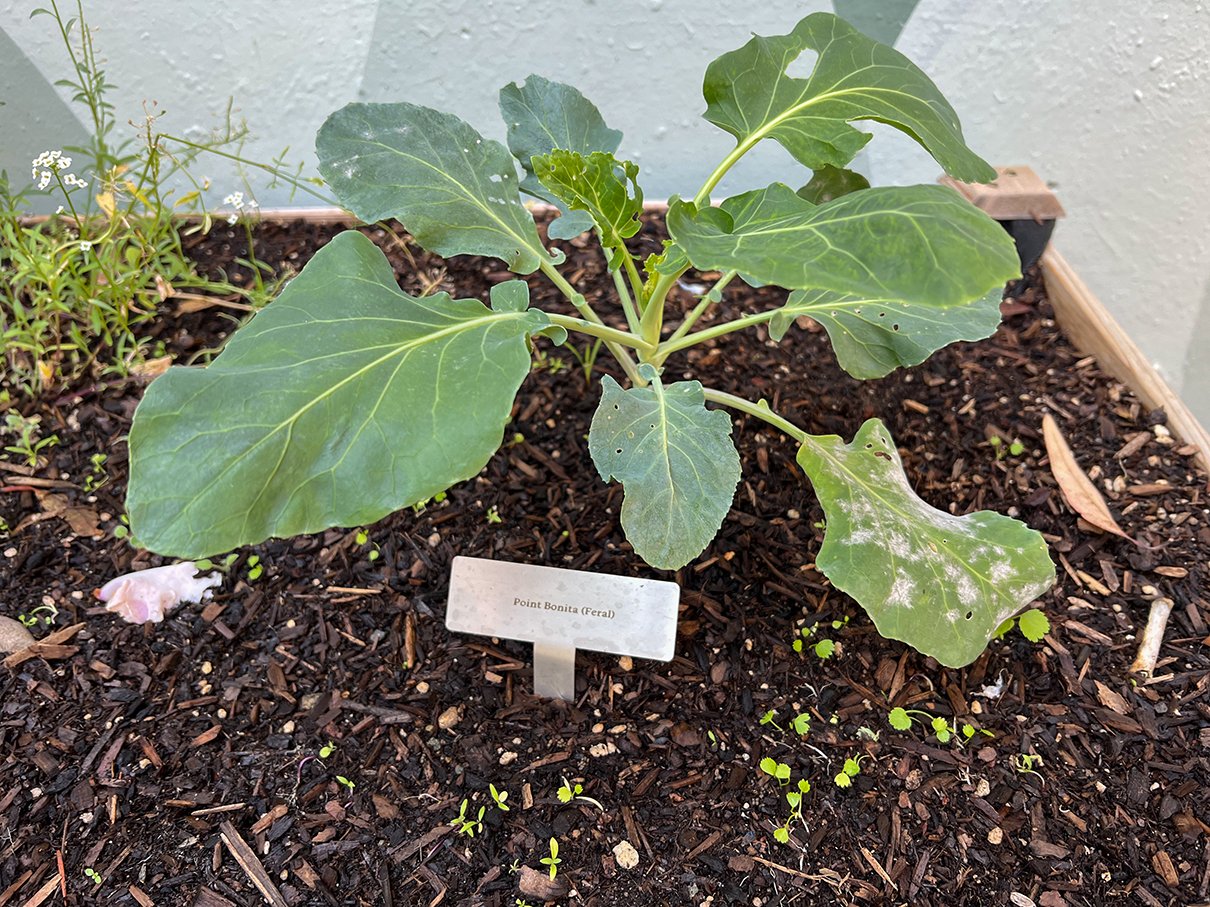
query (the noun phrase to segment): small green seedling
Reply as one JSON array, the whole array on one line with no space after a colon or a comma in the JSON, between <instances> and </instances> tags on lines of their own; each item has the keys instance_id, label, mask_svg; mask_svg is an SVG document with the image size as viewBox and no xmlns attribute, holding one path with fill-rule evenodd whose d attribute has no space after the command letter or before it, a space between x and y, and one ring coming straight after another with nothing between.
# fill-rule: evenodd
<instances>
[{"instance_id":1,"label":"small green seedling","mask_svg":"<svg viewBox=\"0 0 1210 907\"><path fill-rule=\"evenodd\" d=\"M760 770L774 778L779 784L784 785L789 783L791 775L791 767L785 763L781 763L770 757L763 757L759 764Z\"/></svg>"},{"instance_id":2,"label":"small green seedling","mask_svg":"<svg viewBox=\"0 0 1210 907\"><path fill-rule=\"evenodd\" d=\"M353 781L341 775L337 775L335 779L352 793L356 785Z\"/></svg>"},{"instance_id":3,"label":"small green seedling","mask_svg":"<svg viewBox=\"0 0 1210 907\"><path fill-rule=\"evenodd\" d=\"M1018 440L1014 440L1009 447L1009 454L1015 457L1020 456L1025 450L1024 444Z\"/></svg>"},{"instance_id":4,"label":"small green seedling","mask_svg":"<svg viewBox=\"0 0 1210 907\"><path fill-rule=\"evenodd\" d=\"M1036 770L1044 764L1042 756L1038 754L1016 754L1012 759L1013 768L1020 774L1031 774L1035 776L1044 784L1046 779Z\"/></svg>"},{"instance_id":5,"label":"small green seedling","mask_svg":"<svg viewBox=\"0 0 1210 907\"><path fill-rule=\"evenodd\" d=\"M370 541L368 532L364 529L357 531L355 538L355 543L359 546L364 546ZM376 544L372 544L372 548L367 554L367 558L370 562L374 562L380 558L381 554L380 547Z\"/></svg>"},{"instance_id":6,"label":"small green seedling","mask_svg":"<svg viewBox=\"0 0 1210 907\"><path fill-rule=\"evenodd\" d=\"M461 802L458 815L447 824L456 829L457 833L472 838L483 828L483 819L487 807L479 807L477 814L468 816L469 801L465 798Z\"/></svg>"},{"instance_id":7,"label":"small green seedling","mask_svg":"<svg viewBox=\"0 0 1210 907\"><path fill-rule=\"evenodd\" d=\"M834 655L835 649L835 643L830 639L822 639L815 644L814 649L816 656L821 660L826 660Z\"/></svg>"},{"instance_id":8,"label":"small green seedling","mask_svg":"<svg viewBox=\"0 0 1210 907\"><path fill-rule=\"evenodd\" d=\"M83 873L93 884L98 886L102 884L103 880L102 876L97 871L91 867L88 867L83 870Z\"/></svg>"},{"instance_id":9,"label":"small green seedling","mask_svg":"<svg viewBox=\"0 0 1210 907\"><path fill-rule=\"evenodd\" d=\"M319 756L321 759L325 759L332 755L336 748L336 746L333 742L329 741L319 749Z\"/></svg>"},{"instance_id":10,"label":"small green seedling","mask_svg":"<svg viewBox=\"0 0 1210 907\"><path fill-rule=\"evenodd\" d=\"M561 803L567 804L571 802L574 798L582 793L584 787L579 783L575 783L574 786L565 778L563 778L563 784L557 791L557 796Z\"/></svg>"},{"instance_id":11,"label":"small green seedling","mask_svg":"<svg viewBox=\"0 0 1210 907\"><path fill-rule=\"evenodd\" d=\"M784 730L776 721L777 713L776 709L769 709L759 720L759 724L763 726L771 726L778 729L779 731Z\"/></svg>"},{"instance_id":12,"label":"small green seedling","mask_svg":"<svg viewBox=\"0 0 1210 907\"><path fill-rule=\"evenodd\" d=\"M38 432L40 427L41 417L36 415L27 417L13 411L5 412L5 431L16 438L12 444L4 447L4 451L15 454L22 458L27 466L34 467L38 466L39 454L45 449L56 445L61 442L57 435L51 435L45 438L38 438Z\"/></svg>"},{"instance_id":13,"label":"small green seedling","mask_svg":"<svg viewBox=\"0 0 1210 907\"><path fill-rule=\"evenodd\" d=\"M586 802L596 807L603 812L606 811L604 807L598 800L582 795L583 788L581 784L577 782L574 785L564 776L562 785L557 791L557 796L561 803L567 804L571 803L573 799Z\"/></svg>"},{"instance_id":14,"label":"small green seedling","mask_svg":"<svg viewBox=\"0 0 1210 907\"><path fill-rule=\"evenodd\" d=\"M93 492L104 486L108 481L108 476L104 468L108 458L106 454L97 452L90 457L91 469L84 482L84 489L87 494Z\"/></svg>"},{"instance_id":15,"label":"small green seedling","mask_svg":"<svg viewBox=\"0 0 1210 907\"><path fill-rule=\"evenodd\" d=\"M795 733L800 736L804 736L808 734L810 730L810 716L804 713L799 713L793 720L791 725Z\"/></svg>"},{"instance_id":16,"label":"small green seedling","mask_svg":"<svg viewBox=\"0 0 1210 907\"><path fill-rule=\"evenodd\" d=\"M789 843L790 827L795 820L802 821L802 797L811 790L810 781L801 778L797 783L797 790L786 791L785 796L790 808L790 813L785 823L774 830L774 838L780 843Z\"/></svg>"},{"instance_id":17,"label":"small green seedling","mask_svg":"<svg viewBox=\"0 0 1210 907\"><path fill-rule=\"evenodd\" d=\"M1000 639L1012 628L1015 622L1023 636L1031 642L1036 643L1040 642L1050 630L1049 620L1041 610L1032 609L1022 613L1018 618L1009 618L999 625L993 638Z\"/></svg>"},{"instance_id":18,"label":"small green seedling","mask_svg":"<svg viewBox=\"0 0 1210 907\"><path fill-rule=\"evenodd\" d=\"M841 772L836 775L834 779L836 786L843 788L850 788L854 778L861 773L861 762L866 756L859 756L846 758Z\"/></svg>"},{"instance_id":19,"label":"small green seedling","mask_svg":"<svg viewBox=\"0 0 1210 907\"><path fill-rule=\"evenodd\" d=\"M486 512L486 521L490 524L501 524L503 521L499 513L497 505L491 505Z\"/></svg>"},{"instance_id":20,"label":"small green seedling","mask_svg":"<svg viewBox=\"0 0 1210 907\"><path fill-rule=\"evenodd\" d=\"M993 732L977 728L968 723L962 723L960 732L962 739L958 739L959 726L956 720L951 722L940 716L933 716L921 710L908 710L898 706L888 713L888 724L897 731L908 731L915 720L926 722L940 743L948 743L952 740L960 744L974 737L977 732L993 738ZM914 720L913 715L922 716Z\"/></svg>"},{"instance_id":21,"label":"small green seedling","mask_svg":"<svg viewBox=\"0 0 1210 907\"><path fill-rule=\"evenodd\" d=\"M25 626L31 628L36 626L40 623L46 626L50 626L58 615L59 611L54 604L42 604L29 611L19 614L17 619Z\"/></svg>"},{"instance_id":22,"label":"small green seedling","mask_svg":"<svg viewBox=\"0 0 1210 907\"><path fill-rule=\"evenodd\" d=\"M247 578L249 582L255 582L263 575L264 567L258 555L250 555L246 561L247 573Z\"/></svg>"},{"instance_id":23,"label":"small green seedling","mask_svg":"<svg viewBox=\"0 0 1210 907\"><path fill-rule=\"evenodd\" d=\"M506 812L510 809L506 802L509 796L508 792L498 790L494 784L489 784L489 791L494 803L499 810Z\"/></svg>"},{"instance_id":24,"label":"small green seedling","mask_svg":"<svg viewBox=\"0 0 1210 907\"><path fill-rule=\"evenodd\" d=\"M540 863L549 867L549 876L552 881L556 878L558 865L563 861L558 857L559 847L557 840L552 837L549 841L549 856L540 859Z\"/></svg>"}]
</instances>

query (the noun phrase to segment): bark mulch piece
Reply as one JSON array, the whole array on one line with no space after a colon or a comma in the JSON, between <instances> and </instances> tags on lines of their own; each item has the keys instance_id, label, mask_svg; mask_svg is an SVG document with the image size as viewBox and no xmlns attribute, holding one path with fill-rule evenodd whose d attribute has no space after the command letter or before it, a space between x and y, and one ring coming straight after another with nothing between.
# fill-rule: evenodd
<instances>
[{"instance_id":1,"label":"bark mulch piece","mask_svg":"<svg viewBox=\"0 0 1210 907\"><path fill-rule=\"evenodd\" d=\"M718 539L676 578L684 589L676 659L665 666L582 653L574 704L533 701L528 646L446 633L442 623L449 563L457 553L643 576L617 525L621 489L600 483L584 446L596 399L569 350L546 347L521 391L504 446L480 476L428 505L383 519L359 545L355 528L267 543L242 552L212 603L183 607L158 626L131 627L94 605L90 591L118 573L162 562L116 538L126 471L124 437L142 387L134 380L84 386L40 406L44 426L64 440L32 478L6 471L0 496L0 612L12 616L52 603L56 629L84 625L59 645L0 672L0 905L68 904L513 905L571 891L592 905L873 904L1185 905L1210 900L1210 588L1207 483L1163 420L1066 343L1036 282L1014 287L1005 325L986 343L953 345L914 369L862 384L839 372L824 335L809 324L776 346L761 333L732 334L669 364L726 391L760 395L811 432L850 435L870 415L888 421L916 489L935 506L1015 514L1048 535L1059 583L1042 601L1053 629L1037 646L1013 631L966 670L949 670L877 634L863 613L814 569L822 515L785 439L758 421L734 420L745 475ZM1039 426L1051 412L1134 543L1083 526L1062 500L1045 460ZM365 228L389 252L407 291L445 289L482 298L505 274L496 262L462 258L443 265L384 228ZM182 362L217 346L233 323L222 307L181 315L166 302L159 337ZM301 225L260 228L258 255L280 269L297 269L335 230ZM1176 602L1154 679L1127 675L1152 596ZM787 846L772 839L788 810L780 788L756 766L768 754L814 784ZM193 249L200 266L248 281L241 234L219 228ZM897 705L986 729L961 745L939 743L926 725L895 733L885 717ZM567 273L592 293L606 291L600 259L571 243ZM778 303L778 291L729 288L716 319ZM790 647L804 625L836 644L829 660ZM487 805L482 831L469 839L449 825L466 798L470 816ZM551 836L562 860L553 890L536 887ZM849 756L865 756L849 790L831 780ZM636 868L621 869L613 849L625 839L639 854ZM990 435L1024 443L1023 454L997 456ZM491 807L488 785L510 792L508 813ZM799 739L788 723L800 712L811 716L811 733ZM583 796L564 805L556 794L566 778ZM659 247L651 228L634 240L644 252ZM259 557L265 573L250 581L248 556Z\"/></svg>"}]
</instances>

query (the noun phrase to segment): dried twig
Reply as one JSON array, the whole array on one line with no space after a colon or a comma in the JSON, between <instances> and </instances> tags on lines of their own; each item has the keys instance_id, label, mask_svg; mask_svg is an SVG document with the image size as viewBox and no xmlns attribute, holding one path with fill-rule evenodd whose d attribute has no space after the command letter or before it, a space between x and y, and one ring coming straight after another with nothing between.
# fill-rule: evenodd
<instances>
[{"instance_id":1,"label":"dried twig","mask_svg":"<svg viewBox=\"0 0 1210 907\"><path fill-rule=\"evenodd\" d=\"M1153 675L1169 617L1174 603L1168 598L1158 598L1152 602L1148 620L1141 637L1137 655L1129 670L1133 673L1145 674L1148 678Z\"/></svg>"}]
</instances>

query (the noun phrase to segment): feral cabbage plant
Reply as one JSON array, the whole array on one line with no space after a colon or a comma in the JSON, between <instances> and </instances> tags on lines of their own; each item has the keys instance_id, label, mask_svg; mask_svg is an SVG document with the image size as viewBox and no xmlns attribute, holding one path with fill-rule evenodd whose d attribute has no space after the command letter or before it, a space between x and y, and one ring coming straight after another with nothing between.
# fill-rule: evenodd
<instances>
[{"instance_id":1,"label":"feral cabbage plant","mask_svg":"<svg viewBox=\"0 0 1210 907\"><path fill-rule=\"evenodd\" d=\"M490 304L438 294L417 298L400 291L384 254L356 230L340 234L205 368L173 368L151 385L133 421L128 506L132 531L155 552L197 558L277 536L367 524L476 475L498 448L538 337L560 345L571 331L601 340L625 373L626 387L606 375L587 441L601 478L624 483L622 525L637 554L653 567L672 571L690 562L711 542L730 507L742 471L729 417L720 404L771 424L791 437L826 514L826 532L817 567L868 611L879 629L954 667L973 661L999 626L1051 585L1054 571L1042 538L1021 523L990 511L956 516L932 508L914 494L886 425L872 418L847 445L839 436L812 436L759 400L750 400L663 373L666 362L697 343L762 323L777 341L805 314L826 327L842 367L856 378L874 378L920 362L949 342L987 337L997 328L1002 285L1019 274L1014 247L1002 229L949 188L932 185L876 189L845 167L870 137L849 123L875 119L916 139L954 178L989 181L995 172L964 144L957 116L932 82L906 58L829 14L815 13L785 35L754 38L710 64L704 78L705 118L735 136L736 144L693 197L672 199L666 220L671 239L661 253L638 263L625 242L639 230L643 198L636 164L616 156L622 137L577 89L535 76L500 91L507 148L450 114L411 103L350 104L329 117L316 137L321 172L346 207L367 223L397 217L423 247L439 255L493 255L521 276L540 271L574 304L578 317L533 308L525 280L508 280L491 287ZM559 271L565 256L542 241L519 192L561 208L548 233L556 241L593 231L607 258L619 309L611 325ZM752 148L768 138L779 143L813 175L798 189L781 182L711 203L718 181ZM694 330L736 276L753 285L772 284L791 290L785 305ZM667 294L690 267L723 275L673 330L665 327ZM791 77L786 67L807 50L819 55L809 78Z\"/></svg>"}]
</instances>

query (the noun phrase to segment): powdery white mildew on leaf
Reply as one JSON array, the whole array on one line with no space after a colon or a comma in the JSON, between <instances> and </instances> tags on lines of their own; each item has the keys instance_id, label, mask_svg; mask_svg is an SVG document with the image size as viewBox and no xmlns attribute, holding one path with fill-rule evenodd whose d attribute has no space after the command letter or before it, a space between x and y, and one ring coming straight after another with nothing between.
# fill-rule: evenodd
<instances>
[{"instance_id":1,"label":"powdery white mildew on leaf","mask_svg":"<svg viewBox=\"0 0 1210 907\"><path fill-rule=\"evenodd\" d=\"M1051 587L1055 572L1042 536L1019 521L986 510L958 517L928 506L911 488L897 451L883 422L873 419L865 422L849 445L837 436L807 436L796 458L810 478L826 515L825 541L815 561L821 571L868 612L882 636L898 639L952 668L969 664L982 652L1000 624Z\"/></svg>"},{"instance_id":2,"label":"powdery white mildew on leaf","mask_svg":"<svg viewBox=\"0 0 1210 907\"><path fill-rule=\"evenodd\" d=\"M117 614L128 622L137 624L161 622L166 614L183 602L202 602L222 581L221 575L214 573L196 577L197 569L193 562L186 562L133 572L113 579L96 592L96 597L106 604L107 610Z\"/></svg>"}]
</instances>

